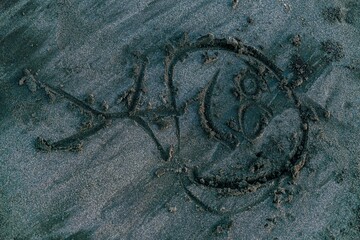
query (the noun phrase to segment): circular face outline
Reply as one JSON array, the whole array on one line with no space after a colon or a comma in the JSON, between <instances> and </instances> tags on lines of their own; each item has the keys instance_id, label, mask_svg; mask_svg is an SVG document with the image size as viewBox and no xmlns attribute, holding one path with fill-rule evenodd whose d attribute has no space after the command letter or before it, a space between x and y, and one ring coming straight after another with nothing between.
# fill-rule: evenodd
<instances>
[{"instance_id":1,"label":"circular face outline","mask_svg":"<svg viewBox=\"0 0 360 240\"><path fill-rule=\"evenodd\" d=\"M259 51L251 46L243 44L240 40L231 37L227 38L217 39L211 34L200 38L193 43L185 42L177 49L171 48L165 60L165 70L164 79L170 93L170 103L173 110L180 112L176 100L176 91L174 85L174 80L175 66L181 61L190 53L201 51L214 50L220 50L232 53L239 57L245 56L262 64L275 77L278 82L279 89L284 92L293 103L299 113L301 124L300 128L302 133L294 152L285 166L266 175L260 178L246 179L246 184L241 184L245 181L240 179L233 181L226 181L222 182L215 179L208 179L200 178L196 168L190 169L187 166L185 174L179 174L179 180L187 195L195 202L211 213L219 214L240 212L246 209L251 203L246 206L241 206L237 209L230 209L230 212L206 205L203 201L192 193L188 186L194 184L202 188L217 189L227 189L230 191L235 191L242 194L248 190L252 186L259 185L277 180L284 176L289 175L295 177L304 165L306 157L306 147L308 139L308 121L306 117L305 110L284 77L282 75L282 71ZM199 107L203 108L202 115L202 125L204 130L214 138L228 145L230 148L235 149L239 144L236 138L229 138L222 135L216 128L212 122L211 118L204 104ZM215 75L214 79L205 87L203 92L200 96L200 102L208 96L208 92L213 90L219 71ZM180 142L179 112L178 116L174 116L178 145L177 151L181 151ZM239 108L239 115L241 115L243 109Z\"/></svg>"}]
</instances>

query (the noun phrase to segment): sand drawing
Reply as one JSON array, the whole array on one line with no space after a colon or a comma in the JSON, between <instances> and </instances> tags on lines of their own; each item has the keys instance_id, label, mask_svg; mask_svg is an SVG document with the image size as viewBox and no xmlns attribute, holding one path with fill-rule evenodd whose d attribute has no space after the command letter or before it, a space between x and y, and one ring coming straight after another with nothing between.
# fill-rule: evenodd
<instances>
[{"instance_id":1,"label":"sand drawing","mask_svg":"<svg viewBox=\"0 0 360 240\"><path fill-rule=\"evenodd\" d=\"M133 86L122 96L121 103L125 105L126 111L110 113L108 104L104 102L101 110L93 108L94 97L90 95L84 100L69 94L60 87L53 86L38 79L28 70L24 71L25 75L20 84L25 84L31 89L42 88L51 97L60 96L78 107L91 116L91 122L74 134L54 142L42 137L37 137L35 146L38 150L48 152L60 150L78 151L83 148L83 143L103 129L116 124L116 120L131 119L151 137L158 150L165 167L155 172L158 177L168 172L175 172L188 197L205 210L220 215L233 214L247 209L268 196L268 192L262 189L274 188L274 183L284 178L292 180L297 178L307 159L308 135L311 121L317 121L323 116L328 116L327 112L301 95L301 91L311 79L314 69L323 69L327 62L338 59L342 55L337 51L333 60L331 56L335 45L330 42L323 43L323 50L327 53L317 61L315 67L298 56L294 56L287 72L279 68L260 51L236 38L216 38L212 33L190 42L186 34L176 46L170 45L166 46L164 73L164 82L167 88L166 100L163 106L144 109L140 108L140 98L146 94L144 80L148 63L147 57L140 54L136 56L140 63L134 70L135 77ZM219 56L226 54L233 56L242 64L232 79L224 79L223 69L217 69L213 75L196 95L184 101L179 101L176 85L182 83L175 83L176 69L178 64L185 61L189 55L198 52L204 53L204 64L211 64L217 61ZM187 115L189 106L197 106L197 114L205 140L218 143L219 154L206 161L186 160L182 158L183 145L181 123L182 117ZM177 145L165 146L154 132L149 119L155 117L171 117L177 140ZM233 159L234 155L242 164L238 167L225 163L229 159ZM227 114L223 112L228 100L236 103ZM259 197L249 200L245 197L259 191ZM212 56L209 51L217 51ZM296 43L300 41L298 35ZM295 44L296 48L301 44Z\"/></svg>"}]
</instances>

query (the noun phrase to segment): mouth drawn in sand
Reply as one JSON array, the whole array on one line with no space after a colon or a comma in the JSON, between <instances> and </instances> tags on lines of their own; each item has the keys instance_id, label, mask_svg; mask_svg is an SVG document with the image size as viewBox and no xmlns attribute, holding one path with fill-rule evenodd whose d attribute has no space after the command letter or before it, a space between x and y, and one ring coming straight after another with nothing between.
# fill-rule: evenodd
<instances>
[{"instance_id":1,"label":"mouth drawn in sand","mask_svg":"<svg viewBox=\"0 0 360 240\"><path fill-rule=\"evenodd\" d=\"M110 126L117 120L130 119L137 123L152 139L165 163L165 167L155 172L158 177L167 172L176 172L187 195L202 208L216 214L231 214L243 211L267 198L270 194L267 190L274 186L275 182L285 178L296 178L306 162L309 127L309 121L317 121L318 117L314 108L323 112L326 117L325 110L318 106L313 106L298 90L305 87L314 69L322 69L329 61L329 51L313 63L308 64L299 56L294 56L290 65L290 74L282 70L255 48L245 44L236 38L216 38L210 34L191 43L185 35L177 46L167 45L166 50L164 79L168 92L163 106L144 109L140 108L140 98L147 93L144 79L148 62L147 57L140 54L136 55L140 64L134 71L136 77L133 87L123 95L123 102L127 110L120 112L108 112L109 106L104 102L102 111L90 106L94 96L89 96L86 100L82 100L66 92L60 87L56 87L36 79L29 70L25 70L25 77L20 80L19 85L26 84L32 92L41 87L53 100L57 94L91 115L92 122L73 135L53 143L39 136L36 141L36 149L43 151L65 150L78 151L82 149L83 140ZM203 52L204 64L220 63L223 56L235 59L236 64L228 68L224 64L213 73L204 86L199 87L199 91L193 96L180 99L178 89L183 77L177 75L177 66L187 61L192 55ZM177 140L175 145L165 147L150 124L155 115L158 118L170 118ZM193 139L187 134L193 130L202 132ZM209 55L209 51L216 51L215 55ZM192 81L190 85L198 82Z\"/></svg>"}]
</instances>

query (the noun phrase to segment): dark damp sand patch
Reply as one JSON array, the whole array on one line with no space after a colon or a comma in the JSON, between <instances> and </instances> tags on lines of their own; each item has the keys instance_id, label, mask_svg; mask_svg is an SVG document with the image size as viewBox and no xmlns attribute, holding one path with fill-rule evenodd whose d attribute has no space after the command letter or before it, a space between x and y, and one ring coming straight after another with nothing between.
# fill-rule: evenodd
<instances>
[{"instance_id":1,"label":"dark damp sand patch","mask_svg":"<svg viewBox=\"0 0 360 240\"><path fill-rule=\"evenodd\" d=\"M345 23L353 25L358 26L359 21L358 20L359 14L360 16L359 7L359 3L354 1L349 1L341 6L333 6L325 8L322 11L323 18L327 21L333 24L338 23Z\"/></svg>"},{"instance_id":2,"label":"dark damp sand patch","mask_svg":"<svg viewBox=\"0 0 360 240\"><path fill-rule=\"evenodd\" d=\"M343 46L340 44L342 43L331 41L332 40L328 40L324 42L322 42L322 49L326 54L327 59L328 57L328 61L338 61L345 57Z\"/></svg>"},{"instance_id":3,"label":"dark damp sand patch","mask_svg":"<svg viewBox=\"0 0 360 240\"><path fill-rule=\"evenodd\" d=\"M332 23L338 22L342 22L345 19L346 15L344 11L344 10L339 7L329 7L325 9L324 8L322 15L323 13L323 17L328 21Z\"/></svg>"}]
</instances>

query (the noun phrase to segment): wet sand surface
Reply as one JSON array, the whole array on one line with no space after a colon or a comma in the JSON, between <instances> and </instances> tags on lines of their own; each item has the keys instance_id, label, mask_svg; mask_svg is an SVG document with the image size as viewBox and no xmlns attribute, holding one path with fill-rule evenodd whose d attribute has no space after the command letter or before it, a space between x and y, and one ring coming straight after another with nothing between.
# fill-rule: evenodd
<instances>
[{"instance_id":1,"label":"wet sand surface","mask_svg":"<svg viewBox=\"0 0 360 240\"><path fill-rule=\"evenodd\" d=\"M68 0L48 1L0 1L0 239L360 239L360 156L360 5L356 0L336 1L315 0L171 1L82 1Z\"/></svg>"}]
</instances>

